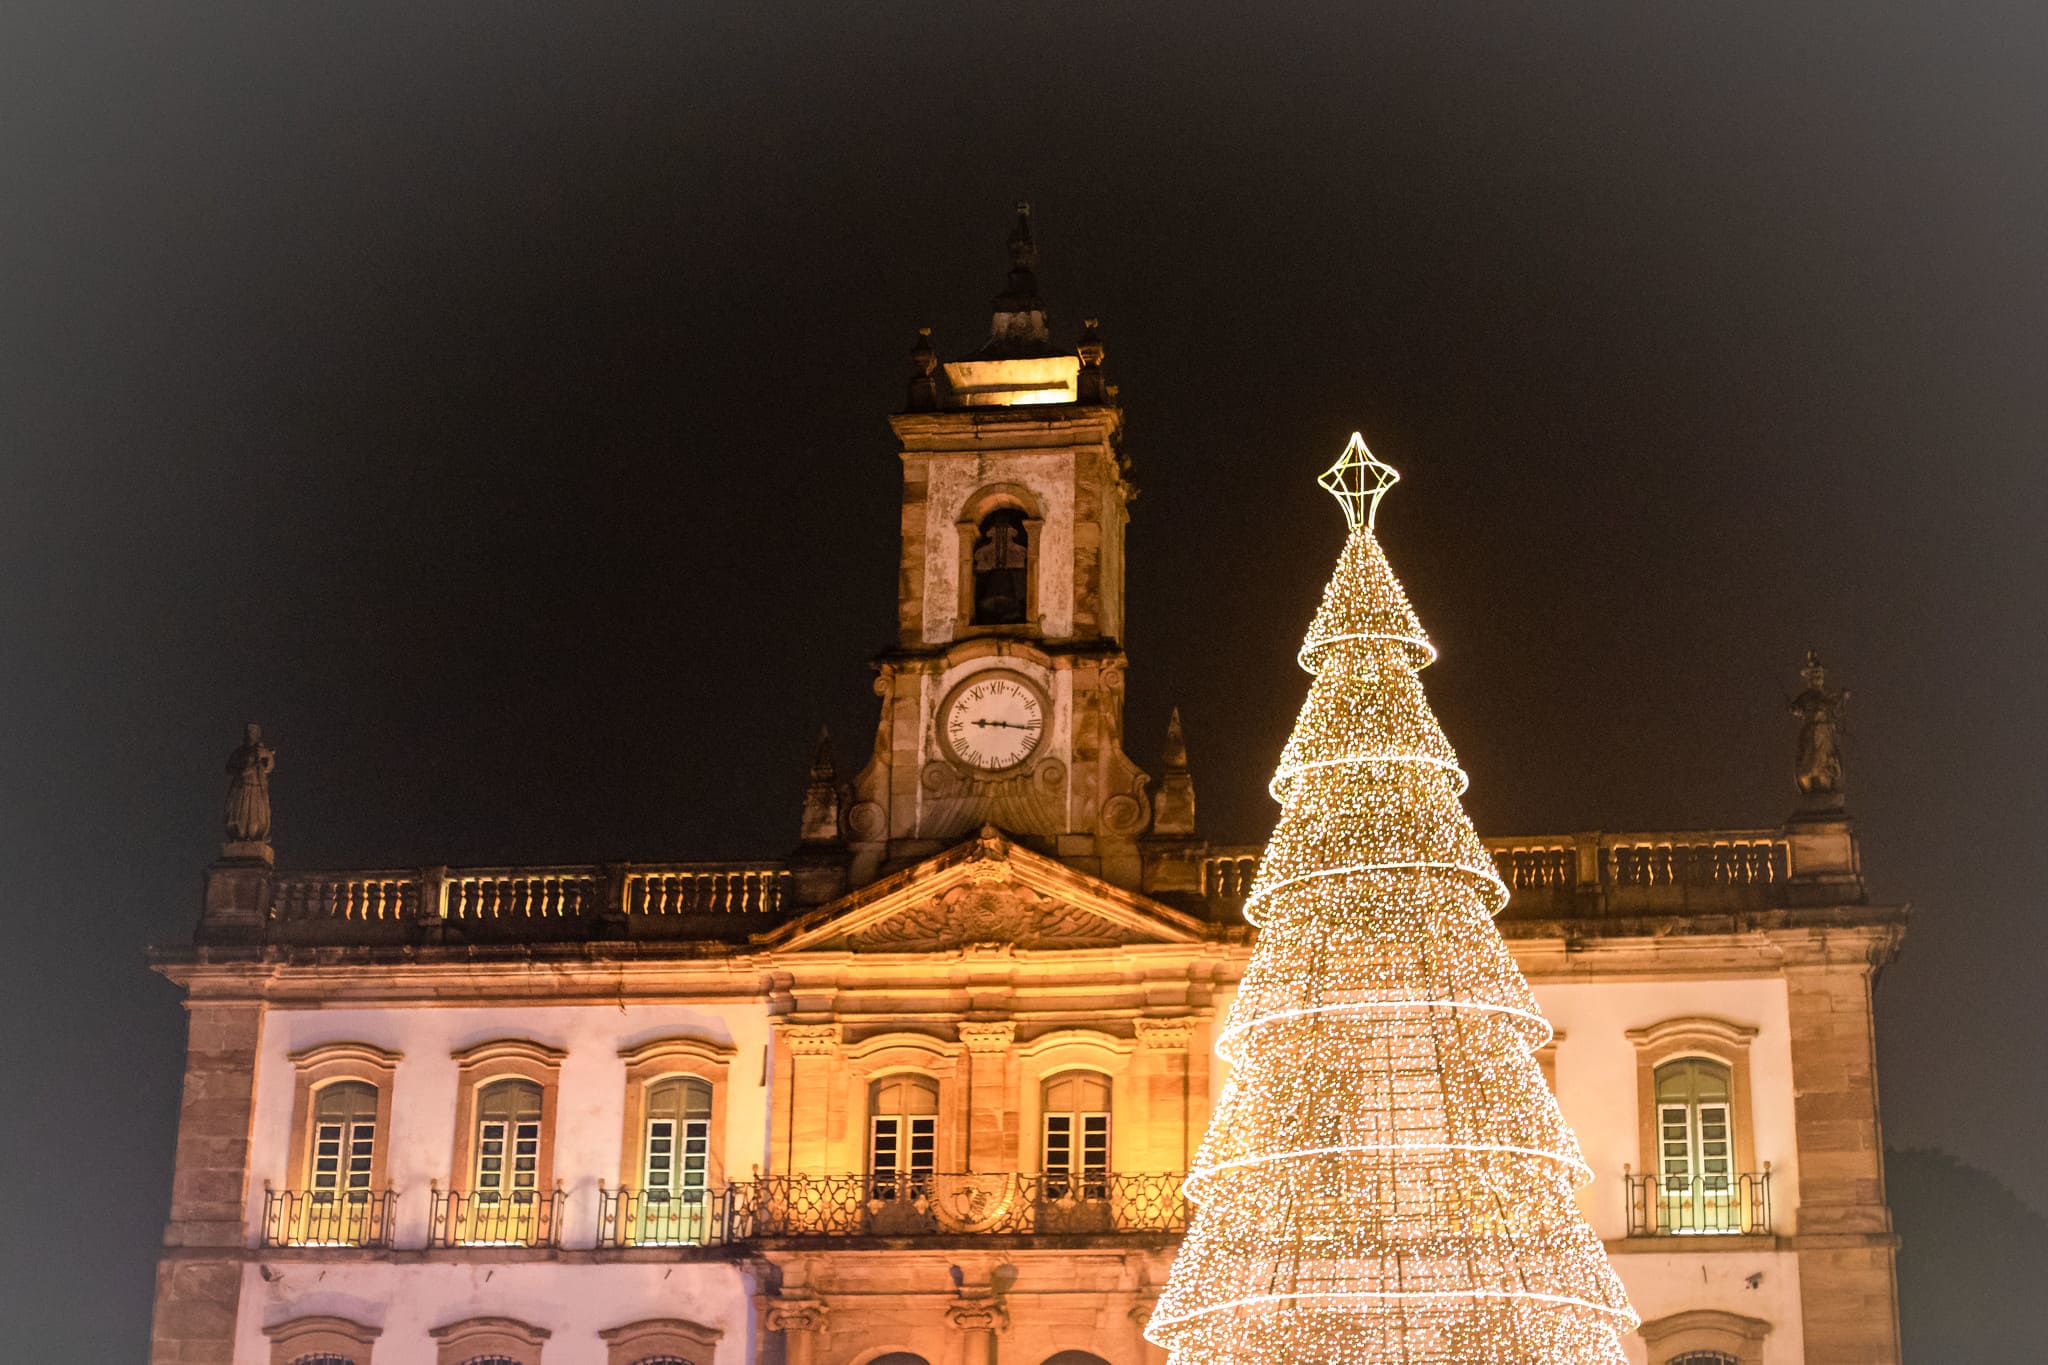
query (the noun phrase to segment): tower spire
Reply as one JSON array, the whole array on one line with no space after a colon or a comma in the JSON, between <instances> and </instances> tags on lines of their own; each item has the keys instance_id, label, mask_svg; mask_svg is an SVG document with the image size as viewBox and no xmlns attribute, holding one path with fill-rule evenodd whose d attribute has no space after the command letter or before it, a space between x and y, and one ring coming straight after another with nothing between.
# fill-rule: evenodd
<instances>
[{"instance_id":1,"label":"tower spire","mask_svg":"<svg viewBox=\"0 0 2048 1365\"><path fill-rule=\"evenodd\" d=\"M1060 353L1051 345L1046 313L1038 294L1035 272L1039 254L1032 229L1030 202L1021 200L1016 206L1016 217L1008 242L1010 268L1004 290L994 300L990 339L976 354L976 359L1009 359L1048 356Z\"/></svg>"}]
</instances>

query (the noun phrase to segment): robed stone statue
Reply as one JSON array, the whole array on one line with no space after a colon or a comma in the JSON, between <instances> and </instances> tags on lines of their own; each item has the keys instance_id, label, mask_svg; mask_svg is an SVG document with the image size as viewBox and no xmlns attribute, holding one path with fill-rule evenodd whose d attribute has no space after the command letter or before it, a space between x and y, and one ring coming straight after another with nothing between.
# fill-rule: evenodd
<instances>
[{"instance_id":1,"label":"robed stone statue","mask_svg":"<svg viewBox=\"0 0 2048 1365\"><path fill-rule=\"evenodd\" d=\"M271 829L271 811L268 782L275 760L274 749L262 743L261 726L253 723L246 726L244 741L228 757L226 768L230 781L224 814L227 845L263 845L268 843Z\"/></svg>"},{"instance_id":2,"label":"robed stone statue","mask_svg":"<svg viewBox=\"0 0 2048 1365\"><path fill-rule=\"evenodd\" d=\"M1801 720L1796 773L1797 784L1802 794L1815 804L1839 807L1842 799L1843 769L1840 744L1844 733L1844 709L1850 693L1828 687L1825 671L1816 654L1809 650L1801 675L1805 688L1791 702L1791 711Z\"/></svg>"}]
</instances>

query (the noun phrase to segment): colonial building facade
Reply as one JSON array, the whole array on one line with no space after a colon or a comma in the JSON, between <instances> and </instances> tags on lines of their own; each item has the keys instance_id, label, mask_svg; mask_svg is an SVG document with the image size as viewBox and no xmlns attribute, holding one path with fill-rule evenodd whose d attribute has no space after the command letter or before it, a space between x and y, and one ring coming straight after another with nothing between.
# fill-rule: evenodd
<instances>
[{"instance_id":1,"label":"colonial building facade","mask_svg":"<svg viewBox=\"0 0 2048 1365\"><path fill-rule=\"evenodd\" d=\"M1140 1365L1163 1358L1140 1334L1189 1214L1178 1189L1222 1081L1210 1044L1250 951L1239 909L1260 851L1205 840L1177 719L1152 775L1124 747L1124 425L1092 322L1072 349L1054 345L1036 294L1028 217L1021 216L989 343L945 365L921 338L905 408L893 418L903 472L897 641L877 660L880 716L871 758L845 781L821 747L788 856L751 862L307 872L275 868L268 829L270 752L254 728L230 763L229 833L191 946L157 951L155 966L186 990L190 1037L170 1220L157 1284L156 1365ZM1867 903L1832 743L1838 698L1814 666L1802 696L1801 810L1768 829L1568 834L1488 840L1514 898L1499 923L1558 1033L1543 1063L1597 1179L1581 1197L1645 1323L1627 1348L1644 1365L1881 1365L1898 1360L1892 1237L1884 1194L1872 1031L1872 981L1899 946L1905 910Z\"/></svg>"}]
</instances>

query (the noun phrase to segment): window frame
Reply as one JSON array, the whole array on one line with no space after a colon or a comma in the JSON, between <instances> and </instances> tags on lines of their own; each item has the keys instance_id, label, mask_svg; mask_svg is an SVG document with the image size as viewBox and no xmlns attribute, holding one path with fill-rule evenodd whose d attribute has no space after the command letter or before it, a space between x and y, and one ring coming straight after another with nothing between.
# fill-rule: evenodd
<instances>
[{"instance_id":1,"label":"window frame","mask_svg":"<svg viewBox=\"0 0 2048 1365\"><path fill-rule=\"evenodd\" d=\"M867 1172L871 1128L871 1083L894 1073L914 1073L937 1084L938 1102L935 1142L935 1169L942 1174L966 1170L969 1086L962 1060L966 1050L961 1043L908 1032L894 1032L873 1037L841 1049L840 1062L829 1082L833 1118L827 1134L827 1170ZM791 1174L815 1174L811 1170L797 1169Z\"/></svg>"},{"instance_id":2,"label":"window frame","mask_svg":"<svg viewBox=\"0 0 2048 1365\"><path fill-rule=\"evenodd\" d=\"M922 1191L940 1170L938 1159L942 1121L943 1091L938 1077L913 1069L896 1069L869 1077L862 1102L866 1120L866 1140L862 1169L868 1181L879 1190L884 1181L893 1187L900 1179L910 1194ZM885 1087L909 1086L929 1094L932 1104L929 1113L917 1113L902 1109L886 1114L877 1111L877 1099ZM878 1160L885 1123L892 1148L889 1168L883 1170Z\"/></svg>"},{"instance_id":3,"label":"window frame","mask_svg":"<svg viewBox=\"0 0 2048 1365\"><path fill-rule=\"evenodd\" d=\"M372 1365L375 1343L381 1333L381 1328L332 1314L316 1314L296 1317L262 1328L263 1333L270 1341L270 1365L289 1365L306 1357L331 1356L346 1360L352 1365Z\"/></svg>"},{"instance_id":4,"label":"window frame","mask_svg":"<svg viewBox=\"0 0 2048 1365\"><path fill-rule=\"evenodd\" d=\"M607 1348L607 1365L638 1365L642 1362L667 1357L688 1361L695 1365L714 1365L718 1343L723 1334L721 1329L681 1318L642 1319L602 1330L597 1334Z\"/></svg>"},{"instance_id":5,"label":"window frame","mask_svg":"<svg viewBox=\"0 0 2048 1365\"><path fill-rule=\"evenodd\" d=\"M369 1086L375 1092L376 1104L371 1137L371 1157L367 1188L373 1196L386 1190L390 1122L396 1073L403 1054L360 1042L338 1041L315 1045L289 1054L295 1074L286 1189L311 1194L315 1161L313 1147L320 1094L337 1084L355 1083Z\"/></svg>"},{"instance_id":6,"label":"window frame","mask_svg":"<svg viewBox=\"0 0 2048 1365\"><path fill-rule=\"evenodd\" d=\"M454 1138L449 1169L449 1190L459 1193L476 1193L482 1115L479 1110L483 1090L505 1080L524 1080L540 1087L541 1103L533 1189L539 1198L553 1193L556 1184L553 1163L560 1066L567 1051L528 1039L498 1038L450 1054L458 1066Z\"/></svg>"},{"instance_id":7,"label":"window frame","mask_svg":"<svg viewBox=\"0 0 2048 1365\"><path fill-rule=\"evenodd\" d=\"M499 1316L475 1316L430 1329L428 1335L436 1344L436 1365L467 1365L484 1358L507 1359L522 1365L541 1365L544 1345L551 1335L550 1331L514 1318Z\"/></svg>"},{"instance_id":8,"label":"window frame","mask_svg":"<svg viewBox=\"0 0 2048 1365\"><path fill-rule=\"evenodd\" d=\"M1044 1176L1044 1118L1047 1083L1070 1072L1091 1072L1107 1080L1110 1097L1106 1175L1173 1169L1173 1161L1147 1163L1144 1144L1173 1142L1177 1153L1181 1136L1177 1126L1154 1133L1142 1105L1141 1088L1133 1082L1133 1060L1139 1049L1139 1042L1091 1029L1060 1029L1019 1046L1019 1172Z\"/></svg>"},{"instance_id":9,"label":"window frame","mask_svg":"<svg viewBox=\"0 0 2048 1365\"><path fill-rule=\"evenodd\" d=\"M1094 1068L1072 1066L1043 1075L1039 1080L1039 1170L1049 1197L1063 1197L1078 1188L1080 1198L1106 1198L1111 1170L1110 1151L1115 1132L1113 1078ZM1052 1108L1051 1092L1057 1085L1082 1083L1084 1079L1102 1087L1102 1109ZM1053 1164L1054 1120L1065 1121L1065 1159L1057 1169ZM1090 1120L1099 1120L1099 1143L1090 1144Z\"/></svg>"},{"instance_id":10,"label":"window frame","mask_svg":"<svg viewBox=\"0 0 2048 1365\"><path fill-rule=\"evenodd\" d=\"M1671 1018L1645 1028L1628 1030L1626 1035L1636 1049L1639 1145L1636 1169L1645 1175L1663 1179L1661 1107L1657 1094L1656 1071L1667 1064L1694 1058L1716 1063L1729 1069L1729 1119L1733 1166L1729 1178L1760 1172L1754 1144L1750 1057L1751 1044L1759 1032L1755 1027L1704 1016Z\"/></svg>"},{"instance_id":11,"label":"window frame","mask_svg":"<svg viewBox=\"0 0 2048 1365\"><path fill-rule=\"evenodd\" d=\"M706 1188L717 1189L730 1179L725 1158L729 1072L737 1053L734 1047L689 1035L670 1035L622 1049L619 1054L626 1071L620 1171L620 1186L632 1190L642 1190L645 1175L649 1095L653 1087L670 1080L699 1080L710 1088L710 1111L706 1140Z\"/></svg>"},{"instance_id":12,"label":"window frame","mask_svg":"<svg viewBox=\"0 0 2048 1365\"><path fill-rule=\"evenodd\" d=\"M1734 1359L1738 1365L1764 1365L1763 1340L1774 1328L1768 1321L1721 1310L1701 1309L1684 1311L1642 1323L1638 1331L1653 1365L1664 1365L1689 1353L1716 1352Z\"/></svg>"}]
</instances>

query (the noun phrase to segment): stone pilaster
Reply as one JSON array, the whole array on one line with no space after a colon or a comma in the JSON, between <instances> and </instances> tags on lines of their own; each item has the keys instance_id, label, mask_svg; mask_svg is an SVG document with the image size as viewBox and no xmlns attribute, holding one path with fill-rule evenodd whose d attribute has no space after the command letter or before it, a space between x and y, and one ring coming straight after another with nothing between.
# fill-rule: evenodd
<instances>
[{"instance_id":1,"label":"stone pilaster","mask_svg":"<svg viewBox=\"0 0 2048 1365\"><path fill-rule=\"evenodd\" d=\"M1800 1169L1797 1237L1807 1365L1895 1365L1900 1360L1894 1240L1883 1184L1871 992L1873 965L1888 955L1892 943L1866 934L1850 934L1844 942L1788 942L1786 968L1794 1094L1794 1116Z\"/></svg>"},{"instance_id":2,"label":"stone pilaster","mask_svg":"<svg viewBox=\"0 0 2048 1365\"><path fill-rule=\"evenodd\" d=\"M946 1310L948 1324L964 1335L963 1365L997 1365L997 1334L1008 1327L1007 1313L994 1299L964 1299Z\"/></svg>"},{"instance_id":3,"label":"stone pilaster","mask_svg":"<svg viewBox=\"0 0 2048 1365\"><path fill-rule=\"evenodd\" d=\"M151 1358L153 1365L228 1365L232 1357L242 1269L255 1070L263 1018L261 1004L188 1004L188 1052L181 1104L171 1208L157 1280Z\"/></svg>"},{"instance_id":4,"label":"stone pilaster","mask_svg":"<svg viewBox=\"0 0 2048 1365\"><path fill-rule=\"evenodd\" d=\"M1184 1172L1200 1133L1192 1131L1193 1076L1191 1067L1198 1021L1190 1016L1165 1019L1140 1018L1134 1021L1139 1045L1133 1061L1133 1080L1140 1104L1140 1119L1152 1149L1139 1155L1143 1172ZM1207 1072L1201 1078L1203 1099L1207 1097Z\"/></svg>"},{"instance_id":5,"label":"stone pilaster","mask_svg":"<svg viewBox=\"0 0 2048 1365\"><path fill-rule=\"evenodd\" d=\"M1146 1365L1166 1365L1168 1353L1165 1349L1149 1341L1144 1335L1145 1328L1156 1308L1156 1299L1146 1297L1129 1310L1128 1317L1132 1324L1135 1339L1132 1358Z\"/></svg>"},{"instance_id":6,"label":"stone pilaster","mask_svg":"<svg viewBox=\"0 0 2048 1365\"><path fill-rule=\"evenodd\" d=\"M960 1023L957 1034L968 1053L968 1169L974 1171L1001 1171L1015 1169L1015 1118L1010 1066L1015 1034L1014 1022Z\"/></svg>"},{"instance_id":7,"label":"stone pilaster","mask_svg":"<svg viewBox=\"0 0 2048 1365\"><path fill-rule=\"evenodd\" d=\"M841 1033L838 1024L781 1024L776 1031L776 1051L779 1067L775 1098L779 1109L776 1138L771 1144L772 1160L779 1173L792 1175L819 1174L832 1170L830 1158L832 1139L832 1089L840 1069Z\"/></svg>"},{"instance_id":8,"label":"stone pilaster","mask_svg":"<svg viewBox=\"0 0 2048 1365\"><path fill-rule=\"evenodd\" d=\"M810 1298L770 1298L763 1303L766 1330L783 1333L785 1365L816 1365L820 1339L827 1329L828 1309L824 1303Z\"/></svg>"}]
</instances>

